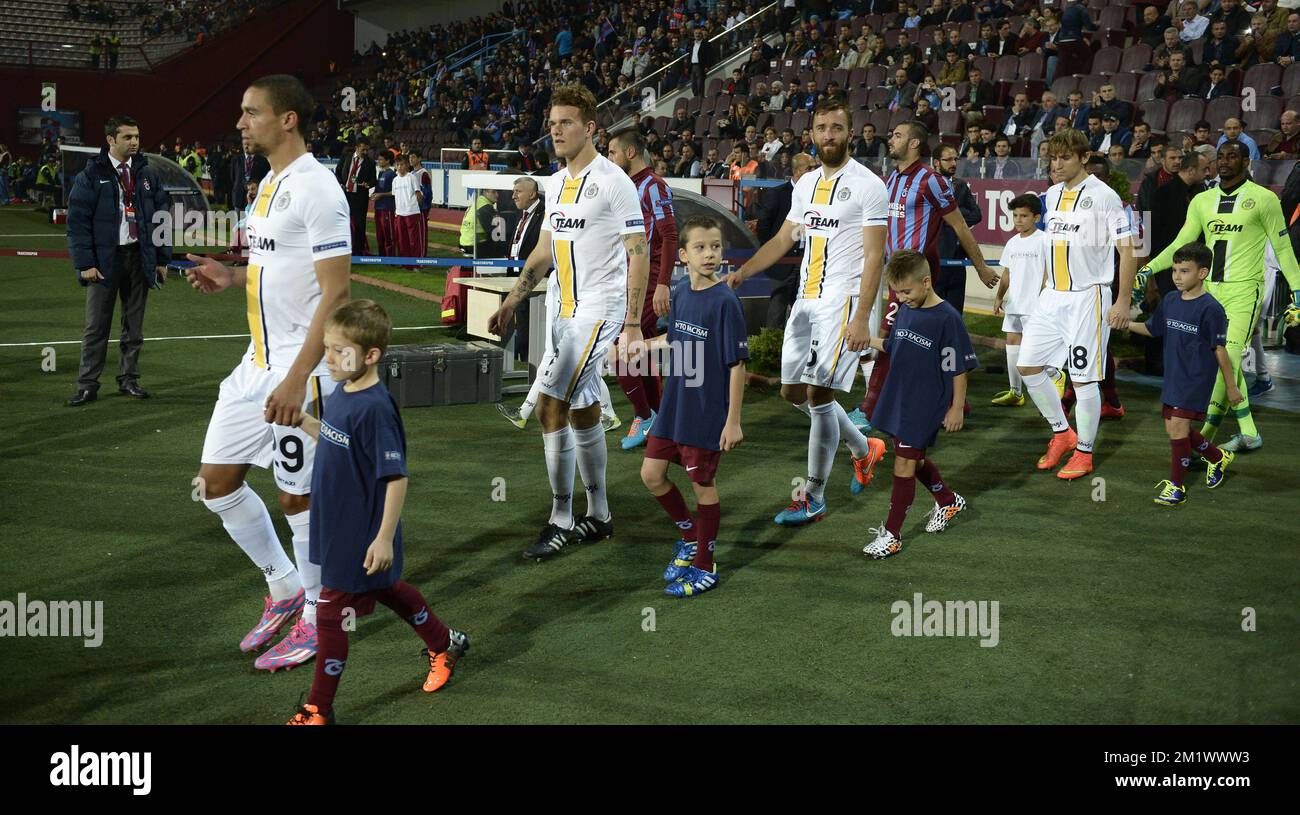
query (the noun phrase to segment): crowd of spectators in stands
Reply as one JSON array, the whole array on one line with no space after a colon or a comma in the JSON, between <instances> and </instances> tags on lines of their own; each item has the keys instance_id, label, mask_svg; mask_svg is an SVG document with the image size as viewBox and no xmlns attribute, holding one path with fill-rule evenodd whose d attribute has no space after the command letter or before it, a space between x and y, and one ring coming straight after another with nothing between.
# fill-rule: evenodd
<instances>
[{"instance_id":1,"label":"crowd of spectators in stands","mask_svg":"<svg viewBox=\"0 0 1300 815\"><path fill-rule=\"evenodd\" d=\"M188 41L200 44L213 35L238 25L282 0L168 0L164 2L92 0L87 1L68 0L65 15L67 20L96 24L97 28L109 30L107 35L95 34L88 44L91 67L98 69L102 63L110 70L115 70L121 46L121 36L114 30L121 22L123 32L136 25L143 38L150 39L168 34L182 36Z\"/></svg>"},{"instance_id":2,"label":"crowd of spectators in stands","mask_svg":"<svg viewBox=\"0 0 1300 815\"><path fill-rule=\"evenodd\" d=\"M714 117L703 137L695 131L696 117L679 109L667 135L653 132L650 118L638 123L647 133L656 167L669 175L722 177L748 172L773 177L788 176L789 157L800 151L816 152L809 133L766 129L770 113L809 111L823 98L851 92L837 83L769 81L774 61L795 60L804 72L885 68L887 97L870 107L909 110L936 133L944 101L956 91L966 133L958 134L962 173L998 178L1044 177L1037 147L1063 122L1088 133L1095 152L1136 172L1159 163L1151 155L1167 138L1142 125L1133 103L1117 98L1113 85L1060 100L1048 89L1034 99L1017 93L1003 121L984 122L984 109L996 103L995 85L976 65L980 57L1041 55L1047 89L1059 70L1087 72L1069 48L1098 29L1084 3L1043 4L1032 0L924 0L923 4L878 0L796 3L753 19L756 4L654 0L615 4L556 0L507 4L500 13L393 35L364 54L372 61L362 83L339 79L335 93L354 88L354 108L324 115L312 146L335 156L358 134L390 133L434 117L445 145L461 148L477 138L488 150L519 150L523 144L538 144L527 163L546 167L544 117L552 86L577 80L621 114L640 108L639 80L678 60L649 84L657 95L689 84L691 43L698 27L708 40L734 26L719 42L722 57L748 47L747 59L724 79L722 93L734 97L730 110ZM1134 37L1154 49L1147 70L1156 77L1155 97L1170 102L1187 96L1211 100L1230 92L1224 75L1267 60L1285 68L1300 55L1300 15L1277 7L1277 0L1261 0L1257 11L1240 0L1177 0L1139 6ZM1277 124L1279 136L1251 155L1281 159L1297 158L1296 115L1288 110ZM854 135L851 150L861 159L885 158L884 134L864 126ZM1215 138L1250 140L1238 121L1209 123ZM827 26L831 21L883 14L883 26ZM490 43L495 46L482 61L459 65L458 58ZM727 154L710 158L704 140L731 141ZM979 25L979 39L972 44L961 39L959 24ZM901 31L894 45L887 45L886 31ZM1196 146L1189 134L1184 149Z\"/></svg>"}]
</instances>

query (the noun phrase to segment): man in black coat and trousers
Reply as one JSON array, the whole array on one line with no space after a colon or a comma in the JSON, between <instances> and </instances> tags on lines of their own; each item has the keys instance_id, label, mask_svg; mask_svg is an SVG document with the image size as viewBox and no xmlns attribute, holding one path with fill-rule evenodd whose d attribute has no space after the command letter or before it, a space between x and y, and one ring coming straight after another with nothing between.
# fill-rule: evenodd
<instances>
[{"instance_id":1,"label":"man in black coat and trousers","mask_svg":"<svg viewBox=\"0 0 1300 815\"><path fill-rule=\"evenodd\" d=\"M377 177L375 164L368 154L370 143L366 137L356 139L353 155L342 157L336 169L336 175L343 188L349 205L352 237L353 255L370 255L366 230L370 190L375 186Z\"/></svg>"},{"instance_id":2,"label":"man in black coat and trousers","mask_svg":"<svg viewBox=\"0 0 1300 815\"><path fill-rule=\"evenodd\" d=\"M982 212L968 184L956 174L958 156L956 148L951 145L941 145L934 160L934 168L952 187L954 199L967 226L972 227L982 220ZM943 266L933 287L939 296L950 303L960 314L964 307L968 269L964 266ZM953 228L944 222L939 233L939 251L941 259L954 259L963 260L967 257Z\"/></svg>"},{"instance_id":3,"label":"man in black coat and trousers","mask_svg":"<svg viewBox=\"0 0 1300 815\"><path fill-rule=\"evenodd\" d=\"M255 155L242 151L238 151L231 156L228 173L230 177L230 191L232 205L238 210L243 210L250 203L247 199L246 185L250 182L258 183L269 173L270 169L269 163L265 156Z\"/></svg>"},{"instance_id":4,"label":"man in black coat and trousers","mask_svg":"<svg viewBox=\"0 0 1300 815\"><path fill-rule=\"evenodd\" d=\"M687 62L689 67L692 89L695 96L700 97L704 96L705 79L717 58L716 47L706 40L706 34L703 28L695 28L694 33L694 40L688 49Z\"/></svg>"},{"instance_id":5,"label":"man in black coat and trousers","mask_svg":"<svg viewBox=\"0 0 1300 815\"><path fill-rule=\"evenodd\" d=\"M1180 170L1168 181L1151 192L1151 257L1164 251L1173 241L1186 220L1189 203L1194 196L1206 189L1204 181L1208 160L1191 151L1184 158ZM1154 375L1163 375L1163 340L1159 338L1146 339L1144 351L1146 373ZM1175 290L1171 269L1155 274L1152 281L1158 290L1158 299Z\"/></svg>"},{"instance_id":6,"label":"man in black coat and trousers","mask_svg":"<svg viewBox=\"0 0 1300 815\"><path fill-rule=\"evenodd\" d=\"M790 211L793 188L801 176L815 165L816 161L808 153L796 153L791 159L791 179L778 186L763 189L759 199L754 227L760 242L765 244L780 229ZM776 265L768 273L774 280L770 296L766 325L773 328L784 328L788 311L796 298L799 275L799 266ZM803 253L802 238L791 253L797 255Z\"/></svg>"},{"instance_id":7,"label":"man in black coat and trousers","mask_svg":"<svg viewBox=\"0 0 1300 815\"><path fill-rule=\"evenodd\" d=\"M68 245L79 284L86 288L86 316L76 394L66 404L73 408L96 400L116 302L122 300L121 361L117 382L120 393L141 399L150 397L139 385L138 357L143 341L143 320L148 288L162 288L171 256L171 231L155 221L155 213L166 214L168 200L159 176L140 152L140 135L137 121L127 116L113 116L105 123L106 145L75 178L68 202Z\"/></svg>"}]
</instances>

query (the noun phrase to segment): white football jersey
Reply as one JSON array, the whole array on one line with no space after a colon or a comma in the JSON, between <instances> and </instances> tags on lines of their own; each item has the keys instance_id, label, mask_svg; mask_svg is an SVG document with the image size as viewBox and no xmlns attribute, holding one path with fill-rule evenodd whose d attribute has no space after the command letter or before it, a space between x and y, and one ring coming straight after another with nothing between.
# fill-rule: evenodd
<instances>
[{"instance_id":1,"label":"white football jersey","mask_svg":"<svg viewBox=\"0 0 1300 815\"><path fill-rule=\"evenodd\" d=\"M628 175L606 157L598 155L576 178L567 169L547 178L545 198L546 229L550 231L555 272L548 283L548 298L558 298L559 308L557 316L564 318L579 316L620 320L626 313L628 278L628 259L622 240L625 235L645 233L644 219L636 188Z\"/></svg>"},{"instance_id":2,"label":"white football jersey","mask_svg":"<svg viewBox=\"0 0 1300 815\"><path fill-rule=\"evenodd\" d=\"M246 288L247 314L251 337L248 356L259 368L284 370L290 367L303 346L321 294L313 262L351 253L351 233L348 203L336 177L307 152L277 174L269 173L260 183L256 200L247 219L247 234L250 251ZM312 372L321 375L328 373L322 358Z\"/></svg>"},{"instance_id":3,"label":"white football jersey","mask_svg":"<svg viewBox=\"0 0 1300 815\"><path fill-rule=\"evenodd\" d=\"M864 261L862 228L869 226L887 226L888 196L884 182L862 164L851 159L830 178L824 177L824 168L807 171L795 185L787 220L801 226L805 244L798 291L798 299L835 299L858 294Z\"/></svg>"},{"instance_id":4,"label":"white football jersey","mask_svg":"<svg viewBox=\"0 0 1300 815\"><path fill-rule=\"evenodd\" d=\"M1109 286L1114 278L1116 242L1132 236L1132 226L1128 215L1115 191L1104 182L1090 175L1073 189L1067 189L1063 182L1052 185L1045 195L1045 230L1051 243L1046 287L1061 291L1080 291L1096 285Z\"/></svg>"},{"instance_id":5,"label":"white football jersey","mask_svg":"<svg viewBox=\"0 0 1300 815\"><path fill-rule=\"evenodd\" d=\"M1046 280L1048 256L1051 250L1046 234L1038 229L1026 237L1016 234L1008 241L1001 255L1001 265L1010 276L1008 288L1004 300L1003 309L1006 314L1029 315Z\"/></svg>"}]
</instances>

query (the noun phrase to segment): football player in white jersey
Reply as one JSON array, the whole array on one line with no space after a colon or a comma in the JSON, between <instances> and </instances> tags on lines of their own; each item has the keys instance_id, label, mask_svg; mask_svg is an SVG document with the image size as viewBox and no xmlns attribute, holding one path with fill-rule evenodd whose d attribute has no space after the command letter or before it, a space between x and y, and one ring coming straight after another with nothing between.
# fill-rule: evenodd
<instances>
[{"instance_id":1,"label":"football player in white jersey","mask_svg":"<svg viewBox=\"0 0 1300 815\"><path fill-rule=\"evenodd\" d=\"M869 483L872 468L885 451L881 439L868 439L851 421L835 397L835 390L850 391L859 362L859 352L868 347L871 334L869 317L877 298L883 263L888 200L885 184L872 172L849 156L850 114L844 103L833 100L819 104L812 115L813 136L823 167L805 173L796 184L786 222L766 244L726 280L733 288L776 263L793 248L801 232L806 242L797 295L785 328L782 352L782 397L811 417L805 494L775 517L776 524L798 526L819 520L827 513L824 492L841 439L851 450L855 470L850 490L855 494Z\"/></svg>"},{"instance_id":2,"label":"football player in white jersey","mask_svg":"<svg viewBox=\"0 0 1300 815\"><path fill-rule=\"evenodd\" d=\"M601 361L617 337L621 354L635 356L645 352L640 324L649 271L649 257L644 221L635 186L625 173L594 149L596 102L590 91L577 84L553 90L548 125L557 156L566 161L566 168L547 179L545 207L547 221L515 287L489 322L489 331L503 337L509 332L517 307L552 264L546 307L551 311L551 343L537 375L542 381L536 412L542 424L546 463L553 494L551 516L534 543L523 554L537 560L554 555L571 544L606 539L613 531L606 492L607 447L600 419L599 384ZM575 522L572 503L575 464L587 491L587 514Z\"/></svg>"},{"instance_id":3,"label":"football player in white jersey","mask_svg":"<svg viewBox=\"0 0 1300 815\"><path fill-rule=\"evenodd\" d=\"M350 297L351 244L348 205L336 178L308 152L304 139L316 103L298 78L275 74L254 81L244 93L238 126L245 151L266 156L272 170L262 181L246 222L250 254L247 267L228 267L215 260L190 254L188 258L197 264L187 274L193 287L210 294L233 287L244 288L251 339L243 359L222 383L204 443L197 483L206 506L220 517L227 532L264 575L269 587L260 621L239 644L242 651L254 651L267 643L290 621L298 617L288 636L256 660L256 667L273 671L304 663L316 655L315 605L321 590L320 566L310 563L309 508L315 441L295 426L301 411L321 417L324 401L335 386L323 362L323 330L327 316ZM251 465L273 468L281 508L291 529L296 568L279 541L266 505L244 480Z\"/></svg>"},{"instance_id":4,"label":"football player in white jersey","mask_svg":"<svg viewBox=\"0 0 1300 815\"><path fill-rule=\"evenodd\" d=\"M1129 291L1136 272L1130 220L1117 194L1103 181L1088 174L1084 161L1089 153L1088 139L1077 130L1069 129L1056 132L1042 147L1050 157L1053 177L1062 179L1045 193L1045 230L1049 243L1046 278L1024 330L1018 362L1024 385L1054 433L1045 454L1038 460L1037 469L1052 469L1071 449L1075 453L1056 475L1068 481L1093 472L1093 450L1101 414L1101 394L1097 383L1103 379L1110 328L1125 329L1129 322L1128 302L1111 304L1111 285L1114 274L1114 251L1120 251L1120 292ZM1077 396L1076 431L1071 429L1062 407L1061 397L1044 368L1059 364L1063 357Z\"/></svg>"}]
</instances>

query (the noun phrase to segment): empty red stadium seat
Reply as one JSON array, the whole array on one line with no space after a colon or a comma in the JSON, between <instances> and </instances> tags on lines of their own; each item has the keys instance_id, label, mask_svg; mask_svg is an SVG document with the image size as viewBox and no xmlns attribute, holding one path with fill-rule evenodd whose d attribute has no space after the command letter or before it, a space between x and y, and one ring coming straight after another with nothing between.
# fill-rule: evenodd
<instances>
[{"instance_id":1,"label":"empty red stadium seat","mask_svg":"<svg viewBox=\"0 0 1300 815\"><path fill-rule=\"evenodd\" d=\"M1149 72L1140 75L1135 95L1135 101L1140 104L1144 104L1153 99L1157 85L1157 75L1153 72Z\"/></svg>"},{"instance_id":2,"label":"empty red stadium seat","mask_svg":"<svg viewBox=\"0 0 1300 815\"><path fill-rule=\"evenodd\" d=\"M1207 104L1203 118L1209 122L1214 129L1221 129L1224 121L1228 118L1240 115L1242 98L1234 96L1224 96L1211 101Z\"/></svg>"},{"instance_id":3,"label":"empty red stadium seat","mask_svg":"<svg viewBox=\"0 0 1300 815\"><path fill-rule=\"evenodd\" d=\"M900 107L892 111L888 127L890 131L899 124L913 119L914 115L913 109L909 107Z\"/></svg>"},{"instance_id":4,"label":"empty red stadium seat","mask_svg":"<svg viewBox=\"0 0 1300 815\"><path fill-rule=\"evenodd\" d=\"M1109 77L1109 81L1115 86L1117 98L1126 101L1134 101L1136 96L1136 90L1138 75L1130 74L1117 73Z\"/></svg>"},{"instance_id":5,"label":"empty red stadium seat","mask_svg":"<svg viewBox=\"0 0 1300 815\"><path fill-rule=\"evenodd\" d=\"M1078 86L1078 80L1073 76L1065 76L1054 79L1051 88L1052 92L1057 96L1060 103L1065 104L1068 98L1068 94L1076 90Z\"/></svg>"},{"instance_id":6,"label":"empty red stadium seat","mask_svg":"<svg viewBox=\"0 0 1300 815\"><path fill-rule=\"evenodd\" d=\"M1043 55L1036 53L1030 53L1020 58L1017 73L1017 78L1027 80L1042 79L1044 75L1044 64Z\"/></svg>"},{"instance_id":7,"label":"empty red stadium seat","mask_svg":"<svg viewBox=\"0 0 1300 815\"><path fill-rule=\"evenodd\" d=\"M1136 43L1125 48L1118 71L1125 72L1143 72L1147 66L1151 64L1152 48L1144 43Z\"/></svg>"},{"instance_id":8,"label":"empty red stadium seat","mask_svg":"<svg viewBox=\"0 0 1300 815\"><path fill-rule=\"evenodd\" d=\"M1093 59L1092 74L1113 74L1117 73L1124 54L1123 49L1107 46L1098 50Z\"/></svg>"},{"instance_id":9,"label":"empty red stadium seat","mask_svg":"<svg viewBox=\"0 0 1300 815\"><path fill-rule=\"evenodd\" d=\"M1252 129L1263 128L1276 129L1279 123L1279 119L1282 112L1282 104L1283 100L1279 97L1260 94L1255 99L1254 110L1245 110L1242 115L1246 129Z\"/></svg>"},{"instance_id":10,"label":"empty red stadium seat","mask_svg":"<svg viewBox=\"0 0 1300 815\"><path fill-rule=\"evenodd\" d=\"M953 134L962 132L962 117L959 111L946 111L939 111L938 118L938 129L940 134Z\"/></svg>"},{"instance_id":11,"label":"empty red stadium seat","mask_svg":"<svg viewBox=\"0 0 1300 815\"><path fill-rule=\"evenodd\" d=\"M1196 122L1204 118L1205 104L1201 99L1181 99L1174 102L1170 107L1165 127L1166 130L1179 130L1192 131Z\"/></svg>"},{"instance_id":12,"label":"empty red stadium seat","mask_svg":"<svg viewBox=\"0 0 1300 815\"><path fill-rule=\"evenodd\" d=\"M1243 79L1243 92L1246 87L1254 88L1258 97L1270 93L1271 89L1281 84L1281 67L1272 63L1263 63L1251 67L1247 70Z\"/></svg>"},{"instance_id":13,"label":"empty red stadium seat","mask_svg":"<svg viewBox=\"0 0 1300 815\"><path fill-rule=\"evenodd\" d=\"M1142 121L1146 122L1154 132L1163 132L1167 130L1166 123L1168 116L1168 104L1162 100L1152 100L1142 103L1139 107Z\"/></svg>"}]
</instances>

